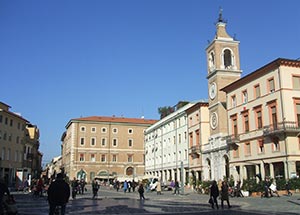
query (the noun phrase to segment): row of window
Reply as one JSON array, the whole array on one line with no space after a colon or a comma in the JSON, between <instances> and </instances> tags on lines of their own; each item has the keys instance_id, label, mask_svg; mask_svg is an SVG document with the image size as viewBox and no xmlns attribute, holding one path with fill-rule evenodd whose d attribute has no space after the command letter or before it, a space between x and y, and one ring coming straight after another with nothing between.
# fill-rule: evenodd
<instances>
[{"instance_id":1,"label":"row of window","mask_svg":"<svg viewBox=\"0 0 300 215\"><path fill-rule=\"evenodd\" d=\"M89 142L90 142L91 147L92 146L96 146L97 140L97 138L95 137L91 137ZM118 145L118 138L113 138L112 141L112 145L113 147L117 147ZM80 145L83 146L84 146L86 142L86 138L85 137L81 137L80 140ZM101 146L106 146L107 144L107 138L102 138L101 141ZM128 147L132 147L133 145L133 139L128 139L127 144L128 142Z\"/></svg>"},{"instance_id":2,"label":"row of window","mask_svg":"<svg viewBox=\"0 0 300 215\"><path fill-rule=\"evenodd\" d=\"M4 131L3 133L0 129L0 140L3 139L4 141L8 140L6 141L12 142L13 140L13 135L12 133L8 134L6 134L8 133ZM16 142L17 144L20 143L20 138L18 135L16 138Z\"/></svg>"},{"instance_id":3,"label":"row of window","mask_svg":"<svg viewBox=\"0 0 300 215\"><path fill-rule=\"evenodd\" d=\"M268 104L269 113L270 119L270 124L272 128L274 128L278 125L277 118L277 107L275 102L273 102ZM262 129L263 127L262 108L262 106L258 106L254 108L254 112L255 122L256 129ZM241 113L243 120L243 128L244 132L248 132L250 131L249 120L249 112L250 111L246 110ZM232 134L237 136L238 132L238 125L237 114L235 114L230 117L231 118L232 128ZM300 101L296 100L295 101L296 121L296 126L300 127Z\"/></svg>"},{"instance_id":4,"label":"row of window","mask_svg":"<svg viewBox=\"0 0 300 215\"><path fill-rule=\"evenodd\" d=\"M260 97L261 96L261 92L260 85L258 84L254 86L254 99L256 99ZM268 88L270 93L275 91L275 87L274 80L273 78L268 80ZM241 98L242 104L243 104L247 103L249 99L248 96L248 92L247 90L243 90L242 93L242 100ZM237 100L236 95L232 95L234 96L231 96L231 105L233 108L237 106Z\"/></svg>"},{"instance_id":5,"label":"row of window","mask_svg":"<svg viewBox=\"0 0 300 215\"><path fill-rule=\"evenodd\" d=\"M107 133L108 129L106 127L102 127L101 129L101 133ZM80 129L81 132L86 132L87 130L86 126L81 126ZM97 128L95 127L91 127L91 133L95 133L97 132ZM118 128L112 128L112 133L117 134L118 132ZM131 128L128 129L128 134L133 134L133 129Z\"/></svg>"},{"instance_id":6,"label":"row of window","mask_svg":"<svg viewBox=\"0 0 300 215\"><path fill-rule=\"evenodd\" d=\"M177 141L180 145L184 140L184 143L187 139L187 132L184 132L183 136L180 132L178 135L178 137ZM172 141L174 145L176 142L176 136L173 136L173 141ZM171 143L171 138L168 138L167 141L168 139L168 143ZM165 140L164 138L164 143L166 143L166 139ZM149 139L144 140L147 142L148 140ZM149 140L150 142L150 139Z\"/></svg>"},{"instance_id":7,"label":"row of window","mask_svg":"<svg viewBox=\"0 0 300 215\"><path fill-rule=\"evenodd\" d=\"M262 108L261 104L260 106L255 107L253 113L254 111L255 123L256 129L260 129L263 128ZM276 126L277 124L277 109L275 101L274 103L269 103L268 105L270 116L270 123L271 125ZM243 120L243 130L244 132L248 132L250 131L249 114L249 110L246 110L241 113ZM237 114L235 114L230 117L231 118L232 130L232 134L236 136L237 134L238 136L238 125Z\"/></svg>"},{"instance_id":8,"label":"row of window","mask_svg":"<svg viewBox=\"0 0 300 215\"><path fill-rule=\"evenodd\" d=\"M179 128L187 124L187 116L182 116L184 117L178 118L178 119L171 122L162 126L161 128L157 129L154 131L146 135L146 141L157 138L159 134L160 135L165 134L169 132Z\"/></svg>"},{"instance_id":9,"label":"row of window","mask_svg":"<svg viewBox=\"0 0 300 215\"><path fill-rule=\"evenodd\" d=\"M1 160L4 160L11 161L12 157L11 156L12 153L10 148L7 149L7 151L5 147L2 148L1 156ZM22 160L23 152L19 152L21 151L16 150L14 154L14 161L17 162L22 162Z\"/></svg>"},{"instance_id":10,"label":"row of window","mask_svg":"<svg viewBox=\"0 0 300 215\"><path fill-rule=\"evenodd\" d=\"M96 154L92 154L88 155L89 154L80 153L79 156L79 161L82 162L86 161L95 162L97 161L96 156ZM108 155L106 154L101 154L100 157L100 162L102 162L104 163L108 161L107 158L108 160ZM116 154L112 154L111 156L110 154L111 160L111 162L118 162L118 155ZM128 154L127 157L127 162L133 162L133 156L132 154ZM88 159L90 160L85 160Z\"/></svg>"},{"instance_id":11,"label":"row of window","mask_svg":"<svg viewBox=\"0 0 300 215\"><path fill-rule=\"evenodd\" d=\"M3 123L5 125L10 125L8 126L13 127L14 125L14 120L12 119L10 119L7 117L2 116L4 115L0 115L0 123ZM17 124L17 129L20 130L22 129L23 131L25 128L25 124L21 124L19 121Z\"/></svg>"},{"instance_id":12,"label":"row of window","mask_svg":"<svg viewBox=\"0 0 300 215\"><path fill-rule=\"evenodd\" d=\"M263 139L259 139L261 140L257 140L257 150L258 154L262 154L265 153L265 144ZM272 141L272 152L279 152L280 150L280 146L279 139L277 138L273 138ZM247 156L251 156L252 152L251 151L251 144L250 142L246 142L245 144L244 142L244 155ZM241 147L238 147L233 150L233 156L234 158L238 158L240 155L240 153ZM299 139L299 143L298 146L300 150L300 137Z\"/></svg>"},{"instance_id":13,"label":"row of window","mask_svg":"<svg viewBox=\"0 0 300 215\"><path fill-rule=\"evenodd\" d=\"M178 151L178 153L174 152L172 156L171 153L167 154L164 154L164 162L173 162L177 160L187 160L188 158L188 153L186 149L183 154L181 151ZM154 164L154 160L158 162L158 163L162 163L162 157L161 155L159 156L153 157L145 160L149 162L153 161Z\"/></svg>"}]
</instances>

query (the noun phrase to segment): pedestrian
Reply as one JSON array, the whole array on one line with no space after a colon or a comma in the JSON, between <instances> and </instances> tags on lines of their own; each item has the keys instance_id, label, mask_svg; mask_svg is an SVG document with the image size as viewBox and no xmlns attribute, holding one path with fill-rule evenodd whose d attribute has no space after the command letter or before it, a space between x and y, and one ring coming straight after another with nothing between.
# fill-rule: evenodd
<instances>
[{"instance_id":1,"label":"pedestrian","mask_svg":"<svg viewBox=\"0 0 300 215\"><path fill-rule=\"evenodd\" d=\"M117 193L119 191L120 187L120 183L117 179L116 183L116 187Z\"/></svg>"},{"instance_id":2,"label":"pedestrian","mask_svg":"<svg viewBox=\"0 0 300 215\"><path fill-rule=\"evenodd\" d=\"M223 202L226 201L229 209L230 207L231 209L231 206L229 202L229 194L228 189L229 191L229 186L227 182L225 181L223 181L221 187L221 206L223 210L224 207Z\"/></svg>"},{"instance_id":3,"label":"pedestrian","mask_svg":"<svg viewBox=\"0 0 300 215\"><path fill-rule=\"evenodd\" d=\"M219 208L217 199L219 195L219 190L217 184L218 183L214 180L212 183L211 187L210 188L210 200L211 206L214 210L214 206L215 204L218 210Z\"/></svg>"},{"instance_id":4,"label":"pedestrian","mask_svg":"<svg viewBox=\"0 0 300 215\"><path fill-rule=\"evenodd\" d=\"M179 183L176 179L174 186L174 195L177 195L177 192L179 195Z\"/></svg>"},{"instance_id":5,"label":"pedestrian","mask_svg":"<svg viewBox=\"0 0 300 215\"><path fill-rule=\"evenodd\" d=\"M39 178L37 182L36 189L37 195L39 196L43 196L44 183L42 178Z\"/></svg>"},{"instance_id":6,"label":"pedestrian","mask_svg":"<svg viewBox=\"0 0 300 215\"><path fill-rule=\"evenodd\" d=\"M76 197L76 196L78 189L78 180L74 177L71 183L72 191L72 198L75 199Z\"/></svg>"},{"instance_id":7,"label":"pedestrian","mask_svg":"<svg viewBox=\"0 0 300 215\"><path fill-rule=\"evenodd\" d=\"M99 185L97 180L95 178L92 183L93 197L92 196L93 199L97 197L98 196L98 192L100 185Z\"/></svg>"},{"instance_id":8,"label":"pedestrian","mask_svg":"<svg viewBox=\"0 0 300 215\"><path fill-rule=\"evenodd\" d=\"M241 191L241 181L238 181L236 186L235 195L237 197L244 197Z\"/></svg>"},{"instance_id":9,"label":"pedestrian","mask_svg":"<svg viewBox=\"0 0 300 215\"><path fill-rule=\"evenodd\" d=\"M125 179L123 186L124 193L126 193L128 188L128 183Z\"/></svg>"},{"instance_id":10,"label":"pedestrian","mask_svg":"<svg viewBox=\"0 0 300 215\"><path fill-rule=\"evenodd\" d=\"M68 183L64 181L63 175L62 173L58 173L55 180L51 183L48 189L47 194L48 192L49 211L49 215L54 215L56 208L56 207L60 206L61 207L61 211L60 214L63 215L65 214L66 206L67 202L68 203L70 195L70 188Z\"/></svg>"},{"instance_id":11,"label":"pedestrian","mask_svg":"<svg viewBox=\"0 0 300 215\"><path fill-rule=\"evenodd\" d=\"M157 190L157 195L161 195L162 193L161 194L162 189L161 186L161 182L159 181L157 181L156 192Z\"/></svg>"},{"instance_id":12,"label":"pedestrian","mask_svg":"<svg viewBox=\"0 0 300 215\"><path fill-rule=\"evenodd\" d=\"M10 195L10 193L8 187L5 182L3 178L1 178L0 181L0 214L4 214L4 210L2 202L3 202L4 195L7 194L9 197Z\"/></svg>"},{"instance_id":13,"label":"pedestrian","mask_svg":"<svg viewBox=\"0 0 300 215\"><path fill-rule=\"evenodd\" d=\"M140 200L145 200L144 193L144 188L142 183L141 182L138 189L139 197L140 195Z\"/></svg>"},{"instance_id":14,"label":"pedestrian","mask_svg":"<svg viewBox=\"0 0 300 215\"><path fill-rule=\"evenodd\" d=\"M81 194L84 194L85 188L86 183L84 179L81 179L80 182Z\"/></svg>"},{"instance_id":15,"label":"pedestrian","mask_svg":"<svg viewBox=\"0 0 300 215\"><path fill-rule=\"evenodd\" d=\"M134 180L133 178L132 185L133 192L135 192L135 189L137 185L135 181Z\"/></svg>"},{"instance_id":16,"label":"pedestrian","mask_svg":"<svg viewBox=\"0 0 300 215\"><path fill-rule=\"evenodd\" d=\"M287 193L288 196L292 196L292 192L290 190L290 183L288 179L285 186Z\"/></svg>"},{"instance_id":17,"label":"pedestrian","mask_svg":"<svg viewBox=\"0 0 300 215\"><path fill-rule=\"evenodd\" d=\"M132 188L131 181L128 181L127 183L128 187L128 191L130 194L131 190L131 186Z\"/></svg>"}]
</instances>

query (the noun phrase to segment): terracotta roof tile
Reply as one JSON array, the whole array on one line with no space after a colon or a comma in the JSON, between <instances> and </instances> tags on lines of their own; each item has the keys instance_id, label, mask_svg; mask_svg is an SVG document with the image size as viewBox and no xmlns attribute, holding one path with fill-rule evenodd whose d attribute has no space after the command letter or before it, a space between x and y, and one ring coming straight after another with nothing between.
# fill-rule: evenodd
<instances>
[{"instance_id":1,"label":"terracotta roof tile","mask_svg":"<svg viewBox=\"0 0 300 215\"><path fill-rule=\"evenodd\" d=\"M92 116L88 117L84 117L72 119L71 121L87 121L104 122L108 122L125 123L130 123L147 124L153 124L157 122L159 120L148 119L138 118L134 118L116 117L98 116Z\"/></svg>"}]
</instances>

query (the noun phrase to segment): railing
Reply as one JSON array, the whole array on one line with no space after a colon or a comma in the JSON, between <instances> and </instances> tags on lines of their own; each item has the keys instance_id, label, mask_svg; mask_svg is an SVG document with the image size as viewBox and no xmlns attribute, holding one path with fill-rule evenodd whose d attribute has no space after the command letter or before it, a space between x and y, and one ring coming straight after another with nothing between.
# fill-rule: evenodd
<instances>
[{"instance_id":1,"label":"railing","mask_svg":"<svg viewBox=\"0 0 300 215\"><path fill-rule=\"evenodd\" d=\"M297 122L289 121L283 121L285 122L280 122L276 124L272 124L267 126L264 126L264 134L265 136L277 133L286 132L300 132L300 127L298 123Z\"/></svg>"},{"instance_id":2,"label":"railing","mask_svg":"<svg viewBox=\"0 0 300 215\"><path fill-rule=\"evenodd\" d=\"M232 134L234 135L229 135L224 137L224 141L225 140L227 145L238 144L240 141L240 137L238 135Z\"/></svg>"},{"instance_id":3,"label":"railing","mask_svg":"<svg viewBox=\"0 0 300 215\"><path fill-rule=\"evenodd\" d=\"M194 146L190 147L189 152L189 154L200 154L201 152L199 144L198 146Z\"/></svg>"}]
</instances>

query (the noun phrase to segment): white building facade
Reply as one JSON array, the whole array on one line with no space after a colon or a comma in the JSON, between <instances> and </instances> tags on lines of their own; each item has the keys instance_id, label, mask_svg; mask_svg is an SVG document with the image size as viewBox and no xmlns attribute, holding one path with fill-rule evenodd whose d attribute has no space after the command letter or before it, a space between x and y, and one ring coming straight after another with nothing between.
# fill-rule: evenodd
<instances>
[{"instance_id":1,"label":"white building facade","mask_svg":"<svg viewBox=\"0 0 300 215\"><path fill-rule=\"evenodd\" d=\"M168 181L175 180L180 181L185 184L188 180L189 174L188 170L189 168L189 155L188 132L188 123L186 110L193 106L196 102L189 103L162 119L145 130L145 174L149 176L158 177L164 183Z\"/></svg>"}]
</instances>

